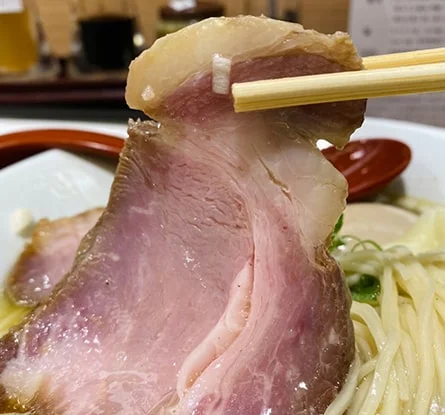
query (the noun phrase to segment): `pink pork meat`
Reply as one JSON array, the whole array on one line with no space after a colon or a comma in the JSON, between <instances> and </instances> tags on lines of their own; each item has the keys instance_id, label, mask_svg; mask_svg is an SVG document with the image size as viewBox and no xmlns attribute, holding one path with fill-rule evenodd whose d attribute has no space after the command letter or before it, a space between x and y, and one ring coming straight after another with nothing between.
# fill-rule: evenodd
<instances>
[{"instance_id":1,"label":"pink pork meat","mask_svg":"<svg viewBox=\"0 0 445 415\"><path fill-rule=\"evenodd\" d=\"M27 320L0 341L1 403L4 410L27 410L40 415L131 414L229 415L322 414L340 391L354 356L354 335L349 313L350 299L338 266L326 251L331 232L344 207L347 192L345 180L319 152L314 143L322 137L341 147L362 121L366 102L338 103L235 115L230 96L223 93L228 82L361 69L361 62L347 34L326 35L304 30L299 25L252 17L207 20L160 40L131 64L126 102L154 117L159 122L132 122L105 213L83 242L71 271L46 303L37 307ZM222 59L227 71L214 70Z\"/></svg>"},{"instance_id":2,"label":"pink pork meat","mask_svg":"<svg viewBox=\"0 0 445 415\"><path fill-rule=\"evenodd\" d=\"M69 218L63 218L51 221L47 219L40 220L34 227L31 239L14 265L7 279L6 290L12 300L17 304L23 306L34 306L49 296L57 284L72 267L78 247L83 237L96 223L104 209L96 208Z\"/></svg>"}]
</instances>

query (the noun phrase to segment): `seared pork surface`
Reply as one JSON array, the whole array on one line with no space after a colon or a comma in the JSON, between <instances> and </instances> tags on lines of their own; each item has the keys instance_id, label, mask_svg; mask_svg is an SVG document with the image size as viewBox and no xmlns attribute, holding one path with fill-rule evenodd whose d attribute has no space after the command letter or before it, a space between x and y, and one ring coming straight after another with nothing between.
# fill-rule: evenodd
<instances>
[{"instance_id":1,"label":"seared pork surface","mask_svg":"<svg viewBox=\"0 0 445 415\"><path fill-rule=\"evenodd\" d=\"M52 297L0 342L1 400L5 411L17 403L37 414L164 414L203 415L322 414L341 388L354 355L354 335L349 315L350 299L337 264L326 252L328 238L345 204L346 181L313 145L316 139L325 138L340 146L346 143L351 132L362 123L365 103L360 101L235 115L230 96L213 92L212 60L216 53L231 59L230 82L317 73L361 69L361 63L347 34L324 36L292 24L262 18L244 17L229 19L209 19L159 41L131 65L126 98L131 106L144 110L160 122L130 122L128 139L123 151L107 208L98 223L82 243L74 266Z\"/></svg>"}]
</instances>

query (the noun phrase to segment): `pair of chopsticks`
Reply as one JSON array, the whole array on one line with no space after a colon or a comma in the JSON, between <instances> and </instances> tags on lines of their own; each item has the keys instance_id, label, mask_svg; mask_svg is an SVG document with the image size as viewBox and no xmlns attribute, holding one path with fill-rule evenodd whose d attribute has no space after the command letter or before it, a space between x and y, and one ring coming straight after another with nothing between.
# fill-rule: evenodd
<instances>
[{"instance_id":1,"label":"pair of chopsticks","mask_svg":"<svg viewBox=\"0 0 445 415\"><path fill-rule=\"evenodd\" d=\"M334 102L431 92L445 91L445 48L433 49L384 55L363 58L363 65L366 70L315 75L240 83L232 84L235 112L242 112L330 102Z\"/></svg>"}]
</instances>

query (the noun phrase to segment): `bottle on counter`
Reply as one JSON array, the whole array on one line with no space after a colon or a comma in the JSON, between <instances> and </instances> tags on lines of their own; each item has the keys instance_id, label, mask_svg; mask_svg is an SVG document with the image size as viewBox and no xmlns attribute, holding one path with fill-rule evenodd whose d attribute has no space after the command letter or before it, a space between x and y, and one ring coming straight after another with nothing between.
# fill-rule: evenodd
<instances>
[{"instance_id":1,"label":"bottle on counter","mask_svg":"<svg viewBox=\"0 0 445 415\"><path fill-rule=\"evenodd\" d=\"M33 17L25 5L22 0L2 0L0 3L0 74L16 74L25 73L32 69L38 62L39 54L38 55L37 34Z\"/></svg>"},{"instance_id":2,"label":"bottle on counter","mask_svg":"<svg viewBox=\"0 0 445 415\"><path fill-rule=\"evenodd\" d=\"M184 0L170 0L166 6L160 8L159 13L159 18L157 28L157 37L161 37L174 32L201 20L212 17L220 17L224 15L224 6L216 2L208 1Z\"/></svg>"}]
</instances>

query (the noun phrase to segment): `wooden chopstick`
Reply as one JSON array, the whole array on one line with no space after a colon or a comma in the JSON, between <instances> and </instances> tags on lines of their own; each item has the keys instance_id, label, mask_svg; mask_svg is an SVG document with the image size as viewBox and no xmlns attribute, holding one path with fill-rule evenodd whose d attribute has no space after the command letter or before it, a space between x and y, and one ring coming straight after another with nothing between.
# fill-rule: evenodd
<instances>
[{"instance_id":1,"label":"wooden chopstick","mask_svg":"<svg viewBox=\"0 0 445 415\"><path fill-rule=\"evenodd\" d=\"M406 52L382 55L366 57L362 59L363 65L366 69L377 69L398 67L419 65L424 64L445 62L445 48L436 48L434 49L430 49Z\"/></svg>"},{"instance_id":2,"label":"wooden chopstick","mask_svg":"<svg viewBox=\"0 0 445 415\"><path fill-rule=\"evenodd\" d=\"M363 62L366 70L324 74L241 83L232 84L235 112L241 112L279 108L328 102L335 102L418 93L445 91L445 48L412 52L364 58Z\"/></svg>"}]
</instances>

